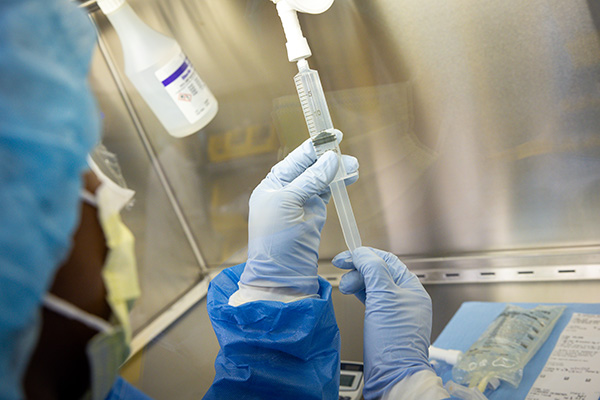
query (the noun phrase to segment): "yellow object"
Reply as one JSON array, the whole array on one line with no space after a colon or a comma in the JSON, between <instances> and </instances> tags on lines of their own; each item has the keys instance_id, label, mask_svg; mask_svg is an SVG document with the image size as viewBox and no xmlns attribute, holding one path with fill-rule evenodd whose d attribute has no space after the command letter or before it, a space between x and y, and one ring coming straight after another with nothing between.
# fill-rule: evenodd
<instances>
[{"instance_id":1,"label":"yellow object","mask_svg":"<svg viewBox=\"0 0 600 400\"><path fill-rule=\"evenodd\" d=\"M269 126L252 125L244 128L230 130L217 135L213 135L208 138L208 158L210 162L222 162L245 157L277 151L279 144L275 131Z\"/></svg>"},{"instance_id":2,"label":"yellow object","mask_svg":"<svg viewBox=\"0 0 600 400\"><path fill-rule=\"evenodd\" d=\"M140 295L134 244L134 236L121 219L120 212L131 200L135 192L131 190L120 186L108 178L91 159L87 159L91 167L102 183L96 191L96 200L99 218L109 250L102 271L102 275L107 292L106 299L112 311L112 319L113 329L102 331L91 339L87 347L87 353L90 365L91 375L91 399L96 400L104 399L110 390L118 374L119 369L129 355L132 331L129 313L135 301Z\"/></svg>"},{"instance_id":3,"label":"yellow object","mask_svg":"<svg viewBox=\"0 0 600 400\"><path fill-rule=\"evenodd\" d=\"M81 198L98 208L98 216L105 236L108 253L102 271L102 275L107 292L106 299L112 310L112 314L110 323L95 315L89 313L49 293L44 297L44 306L68 318L76 320L99 331L87 344L86 351L90 369L91 388L84 398L95 400L105 399L115 381L119 369L129 354L132 331L129 312L134 302L140 295L136 266L133 235L122 221L119 213L132 199L134 191L121 187L104 175L92 159L88 158L91 167L102 183L96 191L95 196L84 190Z\"/></svg>"},{"instance_id":4,"label":"yellow object","mask_svg":"<svg viewBox=\"0 0 600 400\"><path fill-rule=\"evenodd\" d=\"M87 348L87 353L90 365L91 375L91 399L96 400L104 399L110 390L118 374L118 370L129 354L132 332L129 314L134 302L140 295L134 248L134 236L122 221L119 213L124 206L129 203L134 193L133 191L119 186L104 176L98 176L102 183L95 193L100 221L109 251L102 272L103 278L107 292L106 299L111 308L113 313L112 317L113 329L100 332L89 341Z\"/></svg>"}]
</instances>

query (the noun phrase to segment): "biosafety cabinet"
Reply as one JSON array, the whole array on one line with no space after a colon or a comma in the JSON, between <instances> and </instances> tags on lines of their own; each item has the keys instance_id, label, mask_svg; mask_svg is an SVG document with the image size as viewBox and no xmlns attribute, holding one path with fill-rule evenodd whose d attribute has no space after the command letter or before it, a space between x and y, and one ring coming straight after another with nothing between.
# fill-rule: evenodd
<instances>
[{"instance_id":1,"label":"biosafety cabinet","mask_svg":"<svg viewBox=\"0 0 600 400\"><path fill-rule=\"evenodd\" d=\"M359 158L360 180L347 188L364 244L394 252L417 274L434 300L434 339L463 301L471 300L511 302L600 302L600 3L594 0L451 0L336 0L330 10L318 15L299 14L300 22L313 53L309 64L319 72L334 123L344 134L341 151ZM98 31L98 44L90 79L103 115L104 145L118 156L126 183L137 192L135 206L123 216L136 236L142 296L132 313L135 331L134 354L122 371L124 376L154 398L201 398L214 377L213 363L218 347L207 316L204 296L212 273L246 260L248 197L273 164L309 136L294 85L295 65L287 60L284 34L274 4L268 0L129 0L129 4L148 25L175 38L219 102L219 111L211 123L194 135L177 139L168 135L124 74L121 47L115 31L93 1L82 2ZM334 291L334 303L342 337L342 359L362 360L362 307L357 300ZM328 261L346 247L331 203L320 249L320 273L335 285L341 275Z\"/></svg>"}]
</instances>

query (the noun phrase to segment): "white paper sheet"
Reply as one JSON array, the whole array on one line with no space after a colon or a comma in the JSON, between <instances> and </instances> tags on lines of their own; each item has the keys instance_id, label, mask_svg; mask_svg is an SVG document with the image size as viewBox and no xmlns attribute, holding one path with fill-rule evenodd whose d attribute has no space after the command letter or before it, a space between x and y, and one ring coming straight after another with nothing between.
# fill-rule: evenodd
<instances>
[{"instance_id":1,"label":"white paper sheet","mask_svg":"<svg viewBox=\"0 0 600 400\"><path fill-rule=\"evenodd\" d=\"M561 334L556 345L543 369L528 394L525 400L600 400L600 315L595 315L575 313Z\"/></svg>"}]
</instances>

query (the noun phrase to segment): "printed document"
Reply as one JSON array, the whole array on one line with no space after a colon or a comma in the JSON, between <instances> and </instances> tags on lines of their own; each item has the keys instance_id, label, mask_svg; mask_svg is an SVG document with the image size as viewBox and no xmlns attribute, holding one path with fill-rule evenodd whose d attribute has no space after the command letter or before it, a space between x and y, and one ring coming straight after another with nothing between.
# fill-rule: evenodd
<instances>
[{"instance_id":1,"label":"printed document","mask_svg":"<svg viewBox=\"0 0 600 400\"><path fill-rule=\"evenodd\" d=\"M600 315L574 313L570 321L561 334L556 345L543 369L528 394L525 400L600 400Z\"/></svg>"}]
</instances>

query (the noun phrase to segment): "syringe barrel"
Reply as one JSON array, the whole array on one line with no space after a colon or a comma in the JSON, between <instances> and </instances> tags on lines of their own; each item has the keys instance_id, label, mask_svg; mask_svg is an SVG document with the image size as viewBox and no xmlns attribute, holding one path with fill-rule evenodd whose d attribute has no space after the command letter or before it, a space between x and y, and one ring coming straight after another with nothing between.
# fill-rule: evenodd
<instances>
[{"instance_id":1,"label":"syringe barrel","mask_svg":"<svg viewBox=\"0 0 600 400\"><path fill-rule=\"evenodd\" d=\"M348 174L341 159L342 154L338 144L336 130L332 130L324 131L317 135L312 137L313 146L314 146L317 157L319 157L328 151L332 151L337 154L339 161L339 167L336 176L334 177L334 181L342 180L354 176L358 174L358 171L352 174Z\"/></svg>"},{"instance_id":2,"label":"syringe barrel","mask_svg":"<svg viewBox=\"0 0 600 400\"><path fill-rule=\"evenodd\" d=\"M294 78L300 101L307 125L311 138L312 138L324 131L333 129L333 125L319 76L318 71L309 69L306 64Z\"/></svg>"},{"instance_id":3,"label":"syringe barrel","mask_svg":"<svg viewBox=\"0 0 600 400\"><path fill-rule=\"evenodd\" d=\"M354 215L349 198L345 184L343 180L338 180L331 183L330 187L345 241L347 246L350 251L353 251L362 245L360 236Z\"/></svg>"},{"instance_id":4,"label":"syringe barrel","mask_svg":"<svg viewBox=\"0 0 600 400\"><path fill-rule=\"evenodd\" d=\"M341 157L341 152L338 144L337 139L319 76L318 71L314 70L308 68L308 63L299 63L299 72L294 78L300 101L310 135L318 157L327 151L332 150ZM341 180L353 176L347 174L342 162L334 180Z\"/></svg>"},{"instance_id":5,"label":"syringe barrel","mask_svg":"<svg viewBox=\"0 0 600 400\"><path fill-rule=\"evenodd\" d=\"M353 175L347 175L343 164L335 130L330 115L319 76L317 71L308 68L308 64L304 59L298 62L299 72L294 78L299 97L309 132L318 157L328 151L334 151L338 156L340 162L338 171L330 187L344 237L349 250L352 251L361 246L361 240L358 229L345 184L344 179Z\"/></svg>"}]
</instances>

